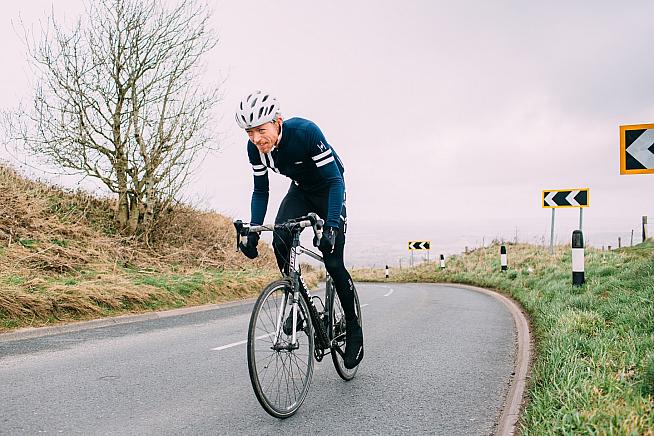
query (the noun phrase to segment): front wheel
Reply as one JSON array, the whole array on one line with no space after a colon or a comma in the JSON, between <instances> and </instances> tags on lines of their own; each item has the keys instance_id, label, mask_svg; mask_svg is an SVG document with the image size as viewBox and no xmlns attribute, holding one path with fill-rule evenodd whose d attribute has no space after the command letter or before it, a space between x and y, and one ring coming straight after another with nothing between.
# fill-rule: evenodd
<instances>
[{"instance_id":1,"label":"front wheel","mask_svg":"<svg viewBox=\"0 0 654 436\"><path fill-rule=\"evenodd\" d=\"M299 298L296 333L296 343L292 344L292 334L285 334L283 325L291 313L293 293L288 281L276 281L267 286L258 299L254 306L249 325L247 355L250 378L256 397L266 412L277 418L287 418L294 414L302 404L308 392L313 372L314 334L307 305L301 294Z\"/></svg>"},{"instance_id":2,"label":"front wheel","mask_svg":"<svg viewBox=\"0 0 654 436\"><path fill-rule=\"evenodd\" d=\"M345 352L346 338L346 322L345 315L334 285L332 279L328 278L326 285L326 301L329 301L330 318L331 322L330 329L330 338L332 342L332 348L331 355L337 374L344 380L348 381L353 379L359 367L357 366L351 369L347 369L344 364L343 358L337 347L341 352ZM358 295L355 288L353 286L355 311L360 325L362 326L362 315Z\"/></svg>"}]
</instances>

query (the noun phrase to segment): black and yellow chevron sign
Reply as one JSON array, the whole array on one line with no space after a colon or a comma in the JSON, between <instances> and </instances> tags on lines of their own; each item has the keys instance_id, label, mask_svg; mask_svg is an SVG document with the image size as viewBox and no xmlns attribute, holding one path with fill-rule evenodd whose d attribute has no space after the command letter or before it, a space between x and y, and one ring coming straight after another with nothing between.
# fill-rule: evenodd
<instances>
[{"instance_id":1,"label":"black and yellow chevron sign","mask_svg":"<svg viewBox=\"0 0 654 436\"><path fill-rule=\"evenodd\" d=\"M628 125L620 126L620 174L637 174L654 173L654 124L641 124L639 125Z\"/></svg>"},{"instance_id":2,"label":"black and yellow chevron sign","mask_svg":"<svg viewBox=\"0 0 654 436\"><path fill-rule=\"evenodd\" d=\"M589 188L580 188L578 189L552 190L544 190L542 196L542 208L548 208L580 207L589 207Z\"/></svg>"},{"instance_id":3,"label":"black and yellow chevron sign","mask_svg":"<svg viewBox=\"0 0 654 436\"><path fill-rule=\"evenodd\" d=\"M409 241L408 244L408 249L411 250L430 250L430 246L431 242L429 241Z\"/></svg>"}]
</instances>

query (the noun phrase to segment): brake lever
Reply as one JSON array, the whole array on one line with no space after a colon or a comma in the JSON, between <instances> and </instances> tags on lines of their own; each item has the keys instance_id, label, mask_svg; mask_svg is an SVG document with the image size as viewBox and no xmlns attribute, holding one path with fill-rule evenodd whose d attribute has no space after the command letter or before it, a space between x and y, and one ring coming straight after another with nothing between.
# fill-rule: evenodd
<instances>
[{"instance_id":1,"label":"brake lever","mask_svg":"<svg viewBox=\"0 0 654 436\"><path fill-rule=\"evenodd\" d=\"M313 223L314 234L316 238L318 244L319 244L323 234L324 220L321 219L317 214L313 213L309 213L308 216Z\"/></svg>"}]
</instances>

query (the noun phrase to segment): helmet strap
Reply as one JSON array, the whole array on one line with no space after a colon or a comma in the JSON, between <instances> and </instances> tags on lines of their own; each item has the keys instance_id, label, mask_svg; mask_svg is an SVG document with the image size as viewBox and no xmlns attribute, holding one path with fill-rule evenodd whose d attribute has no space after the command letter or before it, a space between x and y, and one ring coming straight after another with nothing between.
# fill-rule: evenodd
<instances>
[{"instance_id":1,"label":"helmet strap","mask_svg":"<svg viewBox=\"0 0 654 436\"><path fill-rule=\"evenodd\" d=\"M276 142L274 148L277 148L281 140L283 131L282 127L282 123L280 123L276 120L273 120L274 123L278 125L278 137Z\"/></svg>"}]
</instances>

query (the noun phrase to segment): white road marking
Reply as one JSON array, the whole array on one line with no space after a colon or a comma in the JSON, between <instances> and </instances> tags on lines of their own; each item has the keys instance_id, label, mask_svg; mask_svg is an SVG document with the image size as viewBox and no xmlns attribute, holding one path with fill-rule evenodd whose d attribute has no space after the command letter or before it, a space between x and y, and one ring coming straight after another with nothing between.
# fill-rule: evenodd
<instances>
[{"instance_id":1,"label":"white road marking","mask_svg":"<svg viewBox=\"0 0 654 436\"><path fill-rule=\"evenodd\" d=\"M218 351L223 350L229 348L247 343L247 340L248 339L236 342L222 346L210 349L212 350L210 351ZM262 339L269 336L272 336L272 333L268 334L262 335L256 338L257 339Z\"/></svg>"},{"instance_id":2,"label":"white road marking","mask_svg":"<svg viewBox=\"0 0 654 436\"><path fill-rule=\"evenodd\" d=\"M388 293L385 294L384 297L390 296L394 291L395 290L391 288Z\"/></svg>"},{"instance_id":3,"label":"white road marking","mask_svg":"<svg viewBox=\"0 0 654 436\"><path fill-rule=\"evenodd\" d=\"M210 349L212 351L219 351L247 343L247 340L248 339L236 342ZM270 334L262 335L256 338L257 339L262 339L266 337L274 335L271 332ZM361 308L365 307L369 305L369 303L361 304ZM386 296L393 292L392 288L391 290Z\"/></svg>"}]
</instances>

